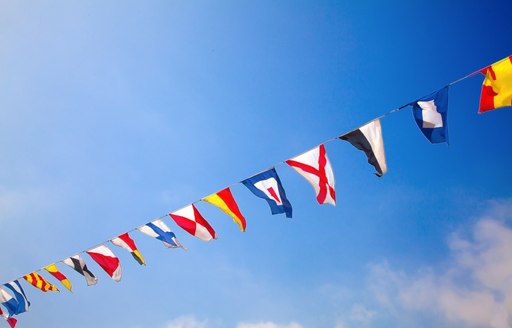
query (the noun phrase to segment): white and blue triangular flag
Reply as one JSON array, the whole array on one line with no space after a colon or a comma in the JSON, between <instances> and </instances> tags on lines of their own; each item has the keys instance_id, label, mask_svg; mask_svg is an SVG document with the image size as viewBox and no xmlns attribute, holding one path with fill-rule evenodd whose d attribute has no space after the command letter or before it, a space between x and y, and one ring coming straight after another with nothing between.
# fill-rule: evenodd
<instances>
[{"instance_id":1,"label":"white and blue triangular flag","mask_svg":"<svg viewBox=\"0 0 512 328\"><path fill-rule=\"evenodd\" d=\"M6 308L8 313L8 317L10 317L16 314L18 307L18 301L11 295L4 290L4 289L0 288L0 303Z\"/></svg>"},{"instance_id":2,"label":"white and blue triangular flag","mask_svg":"<svg viewBox=\"0 0 512 328\"><path fill-rule=\"evenodd\" d=\"M179 248L186 249L179 241L171 230L160 218L156 220L151 222L145 225L138 228L139 231L149 236L157 239L162 241L165 246L169 248Z\"/></svg>"},{"instance_id":3,"label":"white and blue triangular flag","mask_svg":"<svg viewBox=\"0 0 512 328\"><path fill-rule=\"evenodd\" d=\"M292 218L292 207L286 196L285 192L279 177L274 167L264 172L260 173L241 182L256 196L266 200L270 207L272 214L276 214L285 213L287 218Z\"/></svg>"},{"instance_id":4,"label":"white and blue triangular flag","mask_svg":"<svg viewBox=\"0 0 512 328\"><path fill-rule=\"evenodd\" d=\"M17 280L10 282L3 285L10 290L14 295L17 301L17 306L16 310L14 314L18 314L23 313L29 310L30 304L21 286Z\"/></svg>"},{"instance_id":5,"label":"white and blue triangular flag","mask_svg":"<svg viewBox=\"0 0 512 328\"><path fill-rule=\"evenodd\" d=\"M447 114L448 106L448 85L442 89L418 100L411 104L413 107L413 114L418 126L427 139L432 143L439 143L448 142Z\"/></svg>"}]
</instances>

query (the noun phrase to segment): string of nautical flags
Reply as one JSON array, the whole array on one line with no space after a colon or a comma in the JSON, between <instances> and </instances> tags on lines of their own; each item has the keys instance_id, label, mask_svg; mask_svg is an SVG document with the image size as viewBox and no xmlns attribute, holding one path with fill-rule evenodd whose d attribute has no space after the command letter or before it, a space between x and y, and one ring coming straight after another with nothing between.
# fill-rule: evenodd
<instances>
[{"instance_id":1,"label":"string of nautical flags","mask_svg":"<svg viewBox=\"0 0 512 328\"><path fill-rule=\"evenodd\" d=\"M336 204L336 199L334 173L324 145L335 140L344 140L365 153L369 164L373 166L378 177L382 177L387 170L381 119L411 106L414 119L420 130L430 143L448 143L448 92L450 86L480 73L485 76L482 86L478 114L503 107L512 106L512 55L491 65L467 75L428 95L390 111L353 130L324 142L317 146L283 162L277 164L266 170L236 183L241 183L255 196L265 200L269 206L272 214L283 214L288 218L292 218L292 206L286 195L283 185L275 167L279 165L288 165L312 185L318 204ZM0 286L0 314L12 328L16 326L17 320L14 316L28 311L31 304L20 283L22 279L43 292L60 290L40 274L45 271L56 279L68 290L72 292L72 283L57 267L57 263L63 263L82 275L89 286L97 284L98 280L88 267L81 254L85 253L105 271L114 281L119 282L122 277L122 269L119 258L105 245L109 242L128 251L140 265L145 265L145 260L129 234L136 231L159 240L168 248L179 248L186 249L163 219L170 218L181 228L190 234L204 241L209 241L218 237L215 231L194 205L199 202L203 201L217 207L231 217L242 232L246 230L246 220L239 208L231 190L232 185L190 204L181 209L167 214L95 246L6 283Z\"/></svg>"}]
</instances>

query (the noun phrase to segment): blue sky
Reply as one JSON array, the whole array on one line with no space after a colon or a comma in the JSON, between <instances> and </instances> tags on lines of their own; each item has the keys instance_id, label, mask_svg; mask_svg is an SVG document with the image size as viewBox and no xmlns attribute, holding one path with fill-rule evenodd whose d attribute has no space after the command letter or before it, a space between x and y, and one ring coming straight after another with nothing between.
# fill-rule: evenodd
<instances>
[{"instance_id":1,"label":"blue sky","mask_svg":"<svg viewBox=\"0 0 512 328\"><path fill-rule=\"evenodd\" d=\"M63 2L0 1L0 236L0 280L7 281L77 253L279 163L511 54L512 7L507 1L394 1L390 2L362 1L241 1ZM450 146L429 144L417 128L409 108L382 119L388 174L377 179L363 155L343 140L325 146L336 176L337 206L317 205L311 186L286 165L277 168L295 213L292 219L271 215L267 205L239 184L231 188L247 221L247 231L241 234L231 219L209 204L196 205L220 236L209 244L193 238L170 221L165 220L190 251L164 249L160 242L138 233L131 233L148 265L142 268L122 249L108 245L120 258L124 272L121 283L114 282L85 254L86 262L99 279L98 285L88 288L80 275L58 264L74 285L74 293L45 294L22 282L32 304L30 312L19 316L19 327L239 328L374 327L505 327L512 325L512 202L511 107L481 115L477 114L482 76L465 80L449 89L449 120Z\"/></svg>"}]
</instances>

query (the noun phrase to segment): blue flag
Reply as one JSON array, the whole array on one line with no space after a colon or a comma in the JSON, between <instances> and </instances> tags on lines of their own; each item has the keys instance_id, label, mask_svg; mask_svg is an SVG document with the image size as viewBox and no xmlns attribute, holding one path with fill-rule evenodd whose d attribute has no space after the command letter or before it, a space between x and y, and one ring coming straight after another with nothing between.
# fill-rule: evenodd
<instances>
[{"instance_id":1,"label":"blue flag","mask_svg":"<svg viewBox=\"0 0 512 328\"><path fill-rule=\"evenodd\" d=\"M15 281L4 284L4 286L8 288L11 292L12 291L18 303L18 305L15 311L14 310L14 314L19 314L28 311L30 304L21 286L17 280L15 280Z\"/></svg>"},{"instance_id":2,"label":"blue flag","mask_svg":"<svg viewBox=\"0 0 512 328\"><path fill-rule=\"evenodd\" d=\"M8 313L8 317L15 315L18 308L18 304L17 300L5 291L4 289L0 288L0 303L7 309Z\"/></svg>"},{"instance_id":3,"label":"blue flag","mask_svg":"<svg viewBox=\"0 0 512 328\"><path fill-rule=\"evenodd\" d=\"M432 143L439 143L448 142L447 116L448 104L448 85L442 89L434 93L422 98L411 104L413 107L413 114L418 126L427 139Z\"/></svg>"},{"instance_id":4,"label":"blue flag","mask_svg":"<svg viewBox=\"0 0 512 328\"><path fill-rule=\"evenodd\" d=\"M276 214L285 213L287 218L292 218L292 207L287 198L279 177L275 168L269 170L258 174L241 182L256 196L265 199L268 203L271 209L272 214Z\"/></svg>"},{"instance_id":5,"label":"blue flag","mask_svg":"<svg viewBox=\"0 0 512 328\"><path fill-rule=\"evenodd\" d=\"M160 218L156 220L151 222L145 225L138 228L139 231L149 236L157 239L162 241L165 246L169 248L175 248L180 247L186 249L178 240L175 235L171 230Z\"/></svg>"}]
</instances>

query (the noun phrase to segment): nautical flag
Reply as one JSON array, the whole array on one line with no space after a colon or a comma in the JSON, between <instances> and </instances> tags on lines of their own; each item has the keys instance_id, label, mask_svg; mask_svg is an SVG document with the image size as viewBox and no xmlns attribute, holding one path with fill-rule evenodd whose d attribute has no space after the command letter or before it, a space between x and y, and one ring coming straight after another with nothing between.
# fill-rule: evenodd
<instances>
[{"instance_id":1,"label":"nautical flag","mask_svg":"<svg viewBox=\"0 0 512 328\"><path fill-rule=\"evenodd\" d=\"M380 177L386 173L387 169L381 125L379 118L353 131L339 137L341 139L347 141L357 148L365 153L368 159L368 163L374 166L377 172L376 175Z\"/></svg>"},{"instance_id":2,"label":"nautical flag","mask_svg":"<svg viewBox=\"0 0 512 328\"><path fill-rule=\"evenodd\" d=\"M191 234L205 241L208 241L216 238L216 234L214 230L207 221L203 218L199 212L193 204L192 204L182 209L169 214L172 219L176 222L176 224Z\"/></svg>"},{"instance_id":3,"label":"nautical flag","mask_svg":"<svg viewBox=\"0 0 512 328\"><path fill-rule=\"evenodd\" d=\"M17 323L17 319L13 317L11 317L6 319L7 322L11 328L15 328L15 327Z\"/></svg>"},{"instance_id":4,"label":"nautical flag","mask_svg":"<svg viewBox=\"0 0 512 328\"><path fill-rule=\"evenodd\" d=\"M129 251L135 260L141 265L145 265L145 261L141 254L137 248L134 241L130 237L127 232L115 238L110 241L115 245L123 248Z\"/></svg>"},{"instance_id":5,"label":"nautical flag","mask_svg":"<svg viewBox=\"0 0 512 328\"><path fill-rule=\"evenodd\" d=\"M26 281L34 286L44 292L51 291L59 291L56 286L50 283L43 277L37 273L33 272L23 277Z\"/></svg>"},{"instance_id":6,"label":"nautical flag","mask_svg":"<svg viewBox=\"0 0 512 328\"><path fill-rule=\"evenodd\" d=\"M19 314L28 311L31 303L28 300L18 280L17 280L10 282L3 285L7 288L13 293L15 298L16 298L17 304L15 311L14 310L13 315Z\"/></svg>"},{"instance_id":7,"label":"nautical flag","mask_svg":"<svg viewBox=\"0 0 512 328\"><path fill-rule=\"evenodd\" d=\"M179 247L185 249L186 249L179 241L169 227L161 220L157 218L157 220L150 222L143 226L138 228L139 231L151 237L156 238L162 241L165 246L169 248L175 248Z\"/></svg>"},{"instance_id":8,"label":"nautical flag","mask_svg":"<svg viewBox=\"0 0 512 328\"><path fill-rule=\"evenodd\" d=\"M44 269L57 279L70 291L72 291L72 286L70 282L65 275L60 272L57 267L56 264L52 264L45 267L44 268Z\"/></svg>"},{"instance_id":9,"label":"nautical flag","mask_svg":"<svg viewBox=\"0 0 512 328\"><path fill-rule=\"evenodd\" d=\"M439 143L448 142L447 116L448 104L448 87L444 87L444 88L427 96L426 96L411 104L413 107L413 114L418 126L427 139L432 143Z\"/></svg>"},{"instance_id":10,"label":"nautical flag","mask_svg":"<svg viewBox=\"0 0 512 328\"><path fill-rule=\"evenodd\" d=\"M275 168L272 168L264 172L260 173L241 182L256 196L266 200L270 207L272 214L276 214L285 213L287 218L292 218L292 207L286 196L285 191Z\"/></svg>"},{"instance_id":11,"label":"nautical flag","mask_svg":"<svg viewBox=\"0 0 512 328\"><path fill-rule=\"evenodd\" d=\"M114 281L119 282L122 276L122 269L118 258L109 248L104 245L101 245L87 251L86 252L93 260L99 264L99 265Z\"/></svg>"},{"instance_id":12,"label":"nautical flag","mask_svg":"<svg viewBox=\"0 0 512 328\"><path fill-rule=\"evenodd\" d=\"M216 206L224 212L233 218L233 219L238 225L241 231L245 231L246 227L246 221L244 217L241 213L235 200L229 188L226 188L216 193L203 198L204 201Z\"/></svg>"},{"instance_id":13,"label":"nautical flag","mask_svg":"<svg viewBox=\"0 0 512 328\"><path fill-rule=\"evenodd\" d=\"M333 171L323 144L320 145L292 159L286 160L286 163L291 166L294 170L305 178L313 187L315 191L317 200L319 204L330 204L335 205L335 183Z\"/></svg>"},{"instance_id":14,"label":"nautical flag","mask_svg":"<svg viewBox=\"0 0 512 328\"><path fill-rule=\"evenodd\" d=\"M98 280L93 274L87 267L84 260L78 255L76 255L63 260L63 263L67 265L72 268L80 274L84 276L86 280L88 286L94 285L96 284Z\"/></svg>"},{"instance_id":15,"label":"nautical flag","mask_svg":"<svg viewBox=\"0 0 512 328\"><path fill-rule=\"evenodd\" d=\"M485 77L482 87L480 100L479 113L481 113L502 107L512 106L512 55L511 55L479 71L486 76Z\"/></svg>"},{"instance_id":16,"label":"nautical flag","mask_svg":"<svg viewBox=\"0 0 512 328\"><path fill-rule=\"evenodd\" d=\"M18 306L18 301L11 295L4 290L4 289L0 288L0 303L7 309L8 313L8 317L10 317L17 313Z\"/></svg>"},{"instance_id":17,"label":"nautical flag","mask_svg":"<svg viewBox=\"0 0 512 328\"><path fill-rule=\"evenodd\" d=\"M0 316L2 316L7 322L11 328L14 328L16 325L17 321L18 320L13 317L9 317L6 313L5 315L0 307Z\"/></svg>"}]
</instances>

